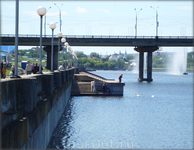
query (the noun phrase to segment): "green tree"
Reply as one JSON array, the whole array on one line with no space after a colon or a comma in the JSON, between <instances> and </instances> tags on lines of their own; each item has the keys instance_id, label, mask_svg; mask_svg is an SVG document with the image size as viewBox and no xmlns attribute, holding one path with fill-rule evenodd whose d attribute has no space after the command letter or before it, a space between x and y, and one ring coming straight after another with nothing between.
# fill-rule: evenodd
<instances>
[{"instance_id":1,"label":"green tree","mask_svg":"<svg viewBox=\"0 0 194 150\"><path fill-rule=\"evenodd\" d=\"M93 57L100 58L99 54L95 52L91 52L93 53L90 53L90 57Z\"/></svg>"},{"instance_id":2,"label":"green tree","mask_svg":"<svg viewBox=\"0 0 194 150\"><path fill-rule=\"evenodd\" d=\"M122 59L118 59L116 65L117 68L119 69L123 69L125 64L123 60Z\"/></svg>"},{"instance_id":3,"label":"green tree","mask_svg":"<svg viewBox=\"0 0 194 150\"><path fill-rule=\"evenodd\" d=\"M80 58L88 58L87 55L83 54L77 54L77 58L79 59Z\"/></svg>"}]
</instances>

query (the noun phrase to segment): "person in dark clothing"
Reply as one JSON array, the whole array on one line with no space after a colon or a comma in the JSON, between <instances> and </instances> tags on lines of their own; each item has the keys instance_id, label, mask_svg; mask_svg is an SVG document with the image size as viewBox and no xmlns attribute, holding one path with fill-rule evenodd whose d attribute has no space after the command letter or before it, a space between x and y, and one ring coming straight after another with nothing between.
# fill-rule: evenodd
<instances>
[{"instance_id":1,"label":"person in dark clothing","mask_svg":"<svg viewBox=\"0 0 194 150\"><path fill-rule=\"evenodd\" d=\"M119 77L119 83L121 83L121 79L123 74L120 74Z\"/></svg>"},{"instance_id":2,"label":"person in dark clothing","mask_svg":"<svg viewBox=\"0 0 194 150\"><path fill-rule=\"evenodd\" d=\"M37 63L36 63L33 68L33 74L36 74L38 70L38 68Z\"/></svg>"},{"instance_id":3,"label":"person in dark clothing","mask_svg":"<svg viewBox=\"0 0 194 150\"><path fill-rule=\"evenodd\" d=\"M39 66L37 66L37 72L39 72ZM43 69L41 65L41 67L41 72Z\"/></svg>"},{"instance_id":4,"label":"person in dark clothing","mask_svg":"<svg viewBox=\"0 0 194 150\"><path fill-rule=\"evenodd\" d=\"M3 65L3 61L1 64L1 78L3 78L3 71L2 73Z\"/></svg>"},{"instance_id":5,"label":"person in dark clothing","mask_svg":"<svg viewBox=\"0 0 194 150\"><path fill-rule=\"evenodd\" d=\"M110 91L108 84L106 87L106 93L109 93Z\"/></svg>"},{"instance_id":6,"label":"person in dark clothing","mask_svg":"<svg viewBox=\"0 0 194 150\"><path fill-rule=\"evenodd\" d=\"M107 92L105 90L106 82L103 82L102 91L103 93Z\"/></svg>"}]
</instances>

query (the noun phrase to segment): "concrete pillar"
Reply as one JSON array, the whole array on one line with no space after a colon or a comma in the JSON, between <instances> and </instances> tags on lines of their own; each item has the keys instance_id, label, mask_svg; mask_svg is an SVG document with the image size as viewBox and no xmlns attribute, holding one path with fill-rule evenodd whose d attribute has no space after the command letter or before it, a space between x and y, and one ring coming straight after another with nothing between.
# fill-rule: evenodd
<instances>
[{"instance_id":1,"label":"concrete pillar","mask_svg":"<svg viewBox=\"0 0 194 150\"><path fill-rule=\"evenodd\" d=\"M147 81L149 82L153 81L152 76L152 52L148 52L147 61Z\"/></svg>"},{"instance_id":2,"label":"concrete pillar","mask_svg":"<svg viewBox=\"0 0 194 150\"><path fill-rule=\"evenodd\" d=\"M141 82L143 81L143 76L144 62L144 51L141 49L139 53L139 76L138 81Z\"/></svg>"},{"instance_id":3,"label":"concrete pillar","mask_svg":"<svg viewBox=\"0 0 194 150\"><path fill-rule=\"evenodd\" d=\"M53 69L55 70L59 69L57 68L58 62L58 46L55 46L54 44L53 51L53 56L54 54L53 59ZM51 69L51 46L47 46L43 49L47 52L47 69Z\"/></svg>"}]
</instances>

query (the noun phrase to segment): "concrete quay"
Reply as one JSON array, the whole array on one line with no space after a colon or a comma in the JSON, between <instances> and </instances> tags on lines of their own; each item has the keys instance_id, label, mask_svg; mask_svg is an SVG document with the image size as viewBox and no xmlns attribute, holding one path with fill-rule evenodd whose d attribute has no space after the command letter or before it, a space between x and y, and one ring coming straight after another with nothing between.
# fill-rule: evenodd
<instances>
[{"instance_id":1,"label":"concrete quay","mask_svg":"<svg viewBox=\"0 0 194 150\"><path fill-rule=\"evenodd\" d=\"M55 129L60 118L65 109L68 102L71 96L71 92L73 79L75 73L78 73L78 68L72 68L72 69L61 71L49 72L42 74L35 74L22 76L22 78L13 79L6 79L1 81L1 125L2 129L1 134L1 149L46 149L54 130Z\"/></svg>"},{"instance_id":2,"label":"concrete quay","mask_svg":"<svg viewBox=\"0 0 194 150\"><path fill-rule=\"evenodd\" d=\"M123 92L124 92L123 88L125 85L125 83L121 82L120 84L119 81L114 79L106 79L97 75L87 72L79 72L79 74L74 74L74 79L73 81L71 95L74 96L123 96ZM105 83L109 86L110 92L107 94L102 92L102 88L103 82L107 82ZM94 79L96 83L95 86L97 91L96 93L91 91L91 81L94 81Z\"/></svg>"}]
</instances>

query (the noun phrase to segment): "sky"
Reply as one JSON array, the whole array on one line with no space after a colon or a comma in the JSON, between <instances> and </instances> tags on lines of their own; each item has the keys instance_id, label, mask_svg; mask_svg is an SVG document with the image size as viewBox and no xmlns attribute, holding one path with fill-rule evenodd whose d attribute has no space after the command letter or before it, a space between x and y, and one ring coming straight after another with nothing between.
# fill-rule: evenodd
<instances>
[{"instance_id":1,"label":"sky","mask_svg":"<svg viewBox=\"0 0 194 150\"><path fill-rule=\"evenodd\" d=\"M19 0L19 34L40 34L40 17L37 13L37 9L39 6L43 6L47 9L46 18L46 29L45 26L45 15L43 18L43 35L52 35L51 30L49 27L49 23L56 22L57 27L54 31L55 36L60 31L59 16L59 9L61 9L61 15L62 23L61 32L65 35L108 35L131 36L135 36L136 12L137 14L137 36L156 36L156 9L158 12L158 19L159 23L158 32L158 36L193 36L193 1L61 1L25 1ZM9 1L1 1L1 34L15 34L15 1ZM82 51L86 54L90 54L92 52L96 52L103 55L121 52L136 53L133 49L135 47L80 47L72 46L73 51ZM180 48L176 47L162 47L159 49L165 52L171 52L186 49L183 47ZM19 49L31 48L29 47L25 47L19 46ZM187 48L188 51L192 51L194 48Z\"/></svg>"}]
</instances>

